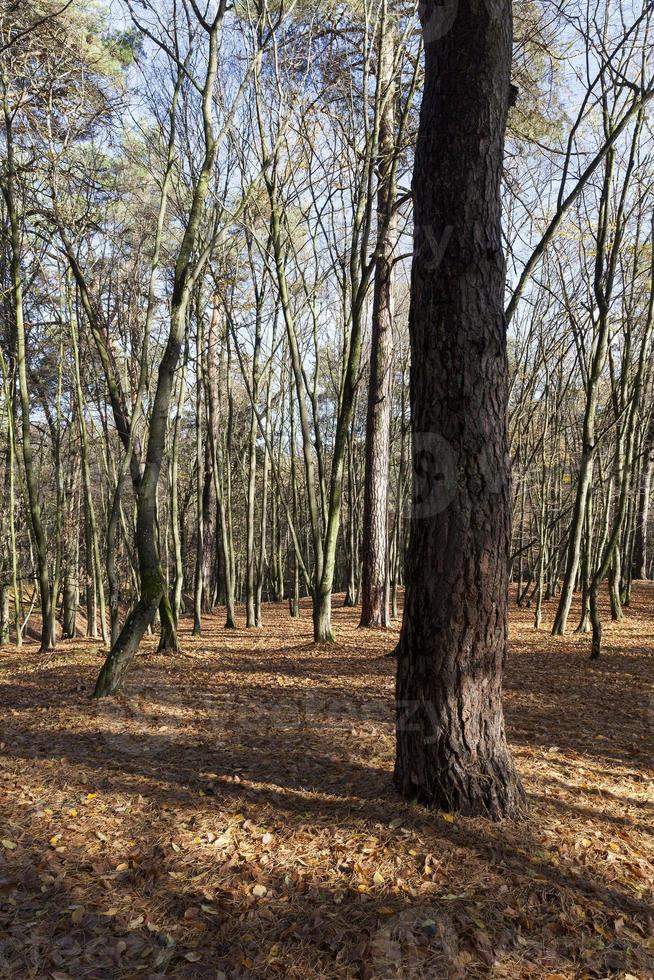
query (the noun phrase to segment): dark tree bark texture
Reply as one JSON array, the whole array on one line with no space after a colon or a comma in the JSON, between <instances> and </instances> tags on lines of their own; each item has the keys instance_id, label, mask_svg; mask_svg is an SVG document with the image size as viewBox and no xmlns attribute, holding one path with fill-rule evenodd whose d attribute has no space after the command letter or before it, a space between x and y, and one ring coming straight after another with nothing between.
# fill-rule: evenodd
<instances>
[{"instance_id":1,"label":"dark tree bark texture","mask_svg":"<svg viewBox=\"0 0 654 980\"><path fill-rule=\"evenodd\" d=\"M428 0L421 7L426 53L426 74L413 182L415 226L410 322L412 360L411 391L414 467L432 489L415 507L407 562L406 607L398 654L396 787L402 794L441 810L498 819L517 814L524 805L524 794L506 743L502 704L502 672L506 653L510 524L510 477L506 425L507 393L506 325L503 313L505 266L502 248L500 192L504 136L509 100L512 32L511 0L460 0L456 18L448 31L440 16L443 6Z\"/></svg>"}]
</instances>

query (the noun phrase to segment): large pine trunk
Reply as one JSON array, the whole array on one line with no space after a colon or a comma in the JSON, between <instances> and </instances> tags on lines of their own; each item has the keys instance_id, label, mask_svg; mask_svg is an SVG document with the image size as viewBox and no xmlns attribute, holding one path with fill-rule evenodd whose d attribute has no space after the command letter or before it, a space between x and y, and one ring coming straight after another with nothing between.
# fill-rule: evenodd
<instances>
[{"instance_id":1,"label":"large pine trunk","mask_svg":"<svg viewBox=\"0 0 654 980\"><path fill-rule=\"evenodd\" d=\"M502 676L507 644L507 606L510 527L510 482L506 424L507 392L506 327L503 312L505 265L502 248L500 191L504 134L509 101L512 29L510 0L460 0L454 24L445 33L441 6L430 0L422 6L426 53L425 84L414 172L415 244L410 315L412 419L415 473L425 494L416 502L407 562L406 605L398 656L396 785L400 793L442 810L500 818L513 815L523 807L524 794L506 743L502 705Z\"/></svg>"}]
</instances>

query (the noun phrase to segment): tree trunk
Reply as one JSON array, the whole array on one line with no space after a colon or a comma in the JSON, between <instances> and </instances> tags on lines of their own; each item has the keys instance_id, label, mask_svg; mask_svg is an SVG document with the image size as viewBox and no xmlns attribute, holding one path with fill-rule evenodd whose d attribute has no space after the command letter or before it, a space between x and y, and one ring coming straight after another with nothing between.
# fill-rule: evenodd
<instances>
[{"instance_id":1,"label":"tree trunk","mask_svg":"<svg viewBox=\"0 0 654 980\"><path fill-rule=\"evenodd\" d=\"M248 441L248 467L246 521L246 628L255 628L261 624L257 620L256 583L255 533L257 478L257 434L258 428L256 410L259 392L259 359L261 343L261 325L262 305L259 289L255 286L256 303L255 334L252 362L250 423Z\"/></svg>"},{"instance_id":2,"label":"tree trunk","mask_svg":"<svg viewBox=\"0 0 654 980\"><path fill-rule=\"evenodd\" d=\"M221 385L225 377L225 366L224 362L225 346L221 341L219 330L220 322L220 297L216 294L213 298L213 309L209 324L206 354L206 390L208 417L208 443L210 450L213 482L217 505L217 524L216 547L219 584L218 593L224 593L226 616L225 628L235 629L233 556L231 552L226 505L230 501L225 491L225 473L221 426Z\"/></svg>"},{"instance_id":3,"label":"tree trunk","mask_svg":"<svg viewBox=\"0 0 654 980\"><path fill-rule=\"evenodd\" d=\"M395 187L393 158L395 135L394 37L390 25L385 25L380 41L379 83L382 89L382 106L380 114L380 174L377 205L378 215L378 232L373 303L366 442L362 552L361 613L360 626L386 628L390 627L387 512L390 441L391 378L393 355L393 323L394 311L393 288L393 263L397 232L394 210Z\"/></svg>"},{"instance_id":4,"label":"tree trunk","mask_svg":"<svg viewBox=\"0 0 654 980\"><path fill-rule=\"evenodd\" d=\"M506 743L502 705L502 673L506 654L510 533L510 480L506 422L507 400L506 328L503 313L505 266L502 249L500 191L504 134L509 101L512 29L510 0L461 0L453 28L442 36L435 27L441 7L431 0L421 7L426 49L425 83L414 173L415 242L410 311L412 424L414 435L431 432L455 456L454 486L441 488L449 476L438 451L428 460L436 493L413 522L407 565L406 606L398 654L396 786L402 794L439 809L500 819L518 813L526 800ZM441 239L446 228L452 229L436 275L430 242Z\"/></svg>"},{"instance_id":5,"label":"tree trunk","mask_svg":"<svg viewBox=\"0 0 654 980\"><path fill-rule=\"evenodd\" d=\"M322 591L318 591L313 600L313 614L314 642L323 643L333 643L334 637L331 620L331 589Z\"/></svg>"},{"instance_id":6,"label":"tree trunk","mask_svg":"<svg viewBox=\"0 0 654 980\"><path fill-rule=\"evenodd\" d=\"M64 573L63 604L63 611L62 634L63 638L75 638L76 634L76 623L78 596L77 578L75 569L67 564Z\"/></svg>"},{"instance_id":7,"label":"tree trunk","mask_svg":"<svg viewBox=\"0 0 654 980\"><path fill-rule=\"evenodd\" d=\"M10 614L9 587L3 583L0 583L0 646L9 644L10 630Z\"/></svg>"},{"instance_id":8,"label":"tree trunk","mask_svg":"<svg viewBox=\"0 0 654 980\"><path fill-rule=\"evenodd\" d=\"M69 310L69 322L71 345L73 357L78 428L80 440L80 453L87 525L86 537L87 557L87 579L92 582L92 588L87 587L88 622L87 635L97 638L97 604L99 600L99 609L102 639L105 644L109 643L109 636L107 632L105 602L99 541L95 508L92 491L92 484L88 448L88 440L85 416L85 404L82 385L78 335L72 311Z\"/></svg>"},{"instance_id":9,"label":"tree trunk","mask_svg":"<svg viewBox=\"0 0 654 980\"><path fill-rule=\"evenodd\" d=\"M632 578L639 580L647 579L648 575L647 566L647 556L648 552L647 545L650 496L652 474L654 467L654 451L649 440L645 454L639 492L634 544L633 564Z\"/></svg>"},{"instance_id":10,"label":"tree trunk","mask_svg":"<svg viewBox=\"0 0 654 980\"><path fill-rule=\"evenodd\" d=\"M91 526L89 518L89 501L88 496L85 500L85 554L86 576L86 614L87 622L86 635L91 638L97 638L98 634L97 627L97 606L96 583L91 532Z\"/></svg>"},{"instance_id":11,"label":"tree trunk","mask_svg":"<svg viewBox=\"0 0 654 980\"><path fill-rule=\"evenodd\" d=\"M199 308L196 313L197 331L196 372L196 525L196 555L194 585L194 612L193 635L201 635L202 629L203 595L204 577L203 573L204 563L204 516L203 512L204 492L204 482L203 463L205 455L204 450L202 426L202 390L203 386L202 377L202 355L203 343L202 316Z\"/></svg>"},{"instance_id":12,"label":"tree trunk","mask_svg":"<svg viewBox=\"0 0 654 980\"><path fill-rule=\"evenodd\" d=\"M33 452L31 435L30 402L27 378L27 357L21 265L20 261L21 235L19 220L19 205L16 197L17 181L12 117L5 101L4 110L7 173L2 189L7 209L11 245L10 264L11 287L13 302L17 371L21 410L22 447L29 518L36 551L41 611L41 652L49 651L54 647L55 627L51 590L47 541L43 522L37 477L33 464Z\"/></svg>"},{"instance_id":13,"label":"tree trunk","mask_svg":"<svg viewBox=\"0 0 654 980\"><path fill-rule=\"evenodd\" d=\"M146 465L137 500L137 518L136 541L141 591L139 601L128 617L102 668L96 683L94 698L113 694L120 690L125 676L145 631L150 626L160 603L163 609L160 649L167 649L170 644L176 642L176 633L169 600L165 592L165 581L160 560L156 516L156 494L164 448L167 423L172 394L174 376L181 350L184 328L186 295L174 305L168 342L159 369L157 387L153 405L147 451Z\"/></svg>"},{"instance_id":14,"label":"tree trunk","mask_svg":"<svg viewBox=\"0 0 654 980\"><path fill-rule=\"evenodd\" d=\"M210 449L207 443L211 435L208 431L205 443L203 496L202 503L203 525L203 533L202 574L203 578L202 601L202 612L206 614L211 613L215 597L216 583L216 515L215 496L213 492L213 484Z\"/></svg>"}]
</instances>

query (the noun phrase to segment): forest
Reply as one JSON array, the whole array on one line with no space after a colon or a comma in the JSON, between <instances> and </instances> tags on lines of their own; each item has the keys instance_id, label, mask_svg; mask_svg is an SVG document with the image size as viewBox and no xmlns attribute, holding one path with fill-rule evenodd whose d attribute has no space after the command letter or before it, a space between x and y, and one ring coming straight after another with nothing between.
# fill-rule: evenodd
<instances>
[{"instance_id":1,"label":"forest","mask_svg":"<svg viewBox=\"0 0 654 980\"><path fill-rule=\"evenodd\" d=\"M0 0L0 979L204 978L653 980L654 974L654 0L66 0Z\"/></svg>"}]
</instances>

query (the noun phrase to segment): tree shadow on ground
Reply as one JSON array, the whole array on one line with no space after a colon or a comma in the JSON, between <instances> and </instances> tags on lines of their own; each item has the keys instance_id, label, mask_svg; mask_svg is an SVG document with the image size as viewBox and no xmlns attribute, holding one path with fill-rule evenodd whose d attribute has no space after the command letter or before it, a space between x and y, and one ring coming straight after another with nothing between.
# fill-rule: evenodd
<instances>
[{"instance_id":1,"label":"tree shadow on ground","mask_svg":"<svg viewBox=\"0 0 654 980\"><path fill-rule=\"evenodd\" d=\"M392 786L393 664L379 657L397 636L363 638L353 627L356 614L346 611L338 644L317 650L307 641L308 622L295 629L281 610L279 619L253 649L249 633L225 635L220 616L208 621L205 636L193 642L186 624L181 632L188 658L140 656L130 677L130 697L91 702L88 697L97 667L96 653L79 656L80 643L66 645L48 662L26 652L1 656L3 717L0 815L14 849L3 851L0 863L0 916L6 933L0 966L7 977L40 976L75 965L74 975L94 977L150 976L213 977L218 967L237 977L482 977L506 970L512 976L651 974L651 866L631 852L653 836L643 818L651 804L635 794L651 771L641 736L647 720L647 660L628 651L611 655L612 670L588 669L581 653L512 652L506 684L508 731L529 791L531 814L524 820L499 826L457 818L452 822L396 797ZM275 843L254 848L250 823L269 827ZM231 843L220 848L209 838L228 831Z\"/></svg>"}]
</instances>

